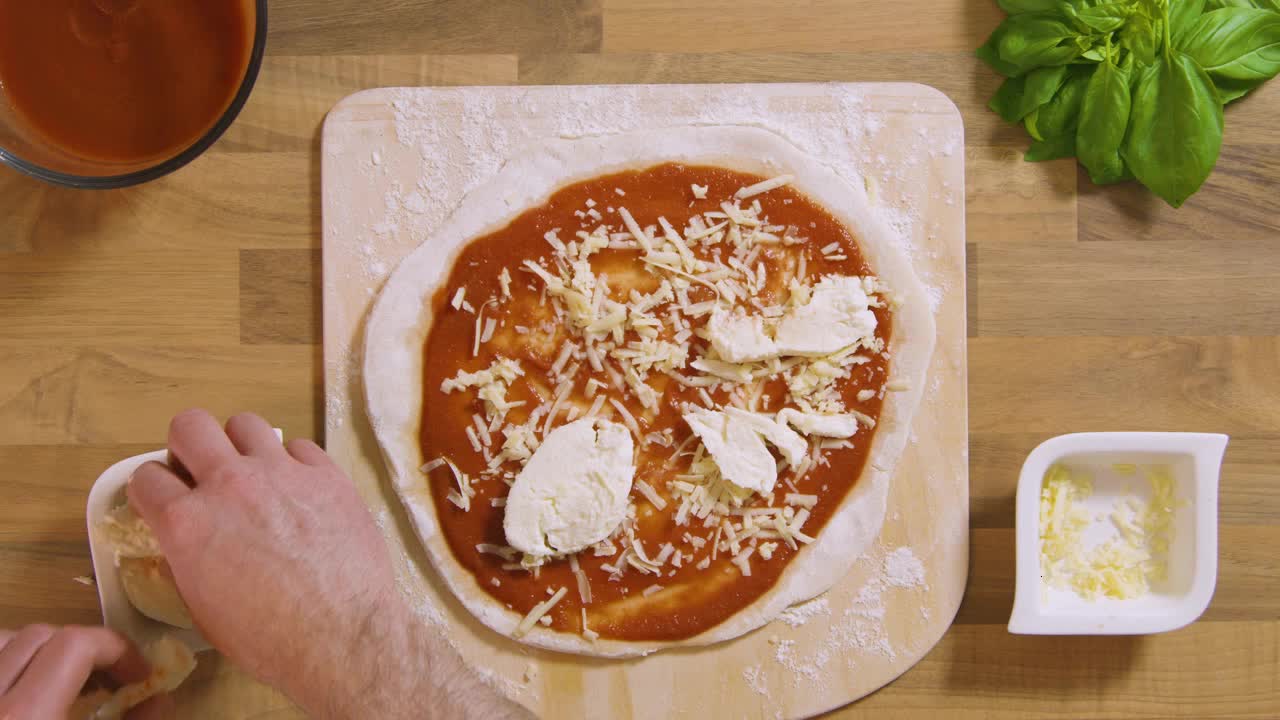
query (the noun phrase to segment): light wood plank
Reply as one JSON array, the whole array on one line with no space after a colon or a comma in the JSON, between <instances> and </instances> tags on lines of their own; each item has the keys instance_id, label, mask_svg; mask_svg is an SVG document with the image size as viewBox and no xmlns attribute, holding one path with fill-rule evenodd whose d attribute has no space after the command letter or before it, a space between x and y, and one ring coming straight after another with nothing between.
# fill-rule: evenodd
<instances>
[{"instance_id":1,"label":"light wood plank","mask_svg":"<svg viewBox=\"0 0 1280 720\"><path fill-rule=\"evenodd\" d=\"M1231 436L1222 468L1219 491L1219 522L1224 524L1273 526L1280 523L1280 495L1274 492L1276 468L1280 466L1280 432L1262 434L1236 434ZM976 528L1011 528L1014 524L1014 503L1017 482L1022 464L1035 446L1056 434L1052 430L1041 433L975 433L970 440L971 525Z\"/></svg>"},{"instance_id":2,"label":"light wood plank","mask_svg":"<svg viewBox=\"0 0 1280 720\"><path fill-rule=\"evenodd\" d=\"M1022 160L1021 147L994 147L969 144L966 154L966 226L968 242L976 246L1005 242L1073 243L1078 237L1076 199L1077 177L1074 159L1040 163L1029 163Z\"/></svg>"},{"instance_id":3,"label":"light wood plank","mask_svg":"<svg viewBox=\"0 0 1280 720\"><path fill-rule=\"evenodd\" d=\"M683 52L720 53L738 51L862 51L943 50L966 51L979 46L1004 15L994 3L941 3L918 0L888 4L861 2L857 0L808 0L782 3L771 0L703 0L695 3L678 0L605 0L603 50L607 53L648 52Z\"/></svg>"},{"instance_id":4,"label":"light wood plank","mask_svg":"<svg viewBox=\"0 0 1280 720\"><path fill-rule=\"evenodd\" d=\"M1150 242L1112 241L1104 249L1097 243L1044 244L1014 243L982 247L976 285L969 290L976 293L976 335L983 336L1090 335L1280 335L1280 283L1280 253L1274 252L1274 238L1223 237L1167 240L1158 244L1158 262L1154 262Z\"/></svg>"},{"instance_id":5,"label":"light wood plank","mask_svg":"<svg viewBox=\"0 0 1280 720\"><path fill-rule=\"evenodd\" d=\"M95 342L106 336L118 342L174 342L235 343L239 309L235 301L237 269L235 253L210 247L198 254L174 251L146 253L87 255L71 252L49 252L14 256L0 266L0 339L0 346L25 347L44 344L63 345L70 341Z\"/></svg>"},{"instance_id":6,"label":"light wood plank","mask_svg":"<svg viewBox=\"0 0 1280 720\"><path fill-rule=\"evenodd\" d=\"M0 348L0 445L34 445L80 443L153 445L165 439L169 420L175 413L192 406L203 406L221 418L250 408L285 430L287 436L320 437L321 394L319 348L312 346L245 346L130 344L111 346L101 341L92 346L76 348L69 337L67 347Z\"/></svg>"},{"instance_id":7,"label":"light wood plank","mask_svg":"<svg viewBox=\"0 0 1280 720\"><path fill-rule=\"evenodd\" d=\"M1280 426L1280 339L1269 337L1208 337L1128 338L1114 337L1056 337L970 338L970 425L974 433L1057 433L1110 430L1201 431L1235 434L1274 433Z\"/></svg>"},{"instance_id":8,"label":"light wood plank","mask_svg":"<svg viewBox=\"0 0 1280 720\"><path fill-rule=\"evenodd\" d=\"M0 257L9 254L30 251L33 228L40 215L42 203L48 187L4 166L0 166L0 217L5 219L0 225Z\"/></svg>"},{"instance_id":9,"label":"light wood plank","mask_svg":"<svg viewBox=\"0 0 1280 720\"><path fill-rule=\"evenodd\" d=\"M34 445L0 446L0 467L7 468L3 484L12 490L12 498L0 505L0 547L12 547L25 543L87 543L84 511L89 490L98 476L114 463L126 457L154 450L164 445L164 437L161 433L148 445ZM78 554L88 553L87 544L78 547Z\"/></svg>"},{"instance_id":10,"label":"light wood plank","mask_svg":"<svg viewBox=\"0 0 1280 720\"><path fill-rule=\"evenodd\" d=\"M123 190L94 192L48 187L0 168L0 175L13 174L7 187L41 198L27 211L32 217L13 229L0 222L0 237L10 237L12 246L26 251L75 257L81 265L92 266L98 257L155 253L155 263L142 263L164 271L163 260L203 261L202 255L232 248L307 248L319 245L320 212L318 200L319 154L303 151L266 153L209 153L176 173L146 185ZM183 261L173 267L180 273ZM0 273L11 264L0 264Z\"/></svg>"}]
</instances>

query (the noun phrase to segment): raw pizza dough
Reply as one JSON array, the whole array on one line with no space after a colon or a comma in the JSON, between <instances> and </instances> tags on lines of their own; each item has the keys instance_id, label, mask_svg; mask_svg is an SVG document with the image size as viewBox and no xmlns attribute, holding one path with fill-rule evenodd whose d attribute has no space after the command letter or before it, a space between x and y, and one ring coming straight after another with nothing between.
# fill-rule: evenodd
<instances>
[{"instance_id":1,"label":"raw pizza dough","mask_svg":"<svg viewBox=\"0 0 1280 720\"><path fill-rule=\"evenodd\" d=\"M549 650L608 657L638 656L671 647L704 645L733 639L767 623L786 608L824 593L843 577L878 534L884 518L889 481L909 435L913 413L918 405L935 340L935 327L926 293L898 242L872 211L863 187L851 183L777 134L747 126L700 126L575 139L553 139L509 161L492 180L469 193L440 229L400 263L378 298L366 327L364 378L369 417L398 493L436 570L467 609L490 628L509 638L523 617L489 596L456 560L439 528L436 508L424 475L418 432L422 411L423 346L432 322L431 298L446 279L461 248L473 239L502 228L522 212L541 205L562 186L600 176L670 162L718 166L764 176L794 175L791 185L825 207L851 231L870 267L902 301L893 315L889 380L905 384L906 390L887 393L863 474L817 537L790 562L774 586L728 620L692 638L675 642L637 642L587 638L537 625L519 640Z\"/></svg>"}]
</instances>

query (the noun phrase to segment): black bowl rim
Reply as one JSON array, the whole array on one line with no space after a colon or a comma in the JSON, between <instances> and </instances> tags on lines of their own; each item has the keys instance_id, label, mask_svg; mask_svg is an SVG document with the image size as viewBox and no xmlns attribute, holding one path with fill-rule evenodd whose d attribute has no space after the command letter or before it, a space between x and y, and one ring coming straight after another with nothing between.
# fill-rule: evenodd
<instances>
[{"instance_id":1,"label":"black bowl rim","mask_svg":"<svg viewBox=\"0 0 1280 720\"><path fill-rule=\"evenodd\" d=\"M250 58L239 89L226 110L212 127L199 139L180 153L153 166L126 174L103 176L86 176L58 172L36 164L0 147L0 161L27 175L52 184L81 189L115 189L137 185L162 177L183 167L201 155L221 137L238 116L253 90L264 57L267 33L267 0L255 0L256 25Z\"/></svg>"}]
</instances>

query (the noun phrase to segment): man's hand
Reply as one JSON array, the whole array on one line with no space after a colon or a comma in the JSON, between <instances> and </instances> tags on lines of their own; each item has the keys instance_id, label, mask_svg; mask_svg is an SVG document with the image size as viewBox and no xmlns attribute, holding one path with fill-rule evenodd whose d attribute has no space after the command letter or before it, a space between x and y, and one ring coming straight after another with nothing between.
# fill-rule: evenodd
<instances>
[{"instance_id":1,"label":"man's hand","mask_svg":"<svg viewBox=\"0 0 1280 720\"><path fill-rule=\"evenodd\" d=\"M383 537L353 484L322 450L309 440L293 440L283 447L268 422L248 413L230 418L224 430L206 411L187 411L172 420L167 447L195 480L192 487L162 463L148 463L135 472L128 489L130 504L153 530L198 628L212 645L259 678L280 688L314 716L338 718L418 718L428 708L439 717L515 717L524 711L496 696L461 665L461 659L411 613L395 587L394 574Z\"/></svg>"},{"instance_id":2,"label":"man's hand","mask_svg":"<svg viewBox=\"0 0 1280 720\"><path fill-rule=\"evenodd\" d=\"M0 630L0 720L65 720L93 671L104 671L121 685L145 680L149 673L146 661L126 639L106 628L69 626L57 629L46 625L31 625L16 631ZM162 717L170 708L170 699L155 698L132 712L129 717L133 720Z\"/></svg>"},{"instance_id":3,"label":"man's hand","mask_svg":"<svg viewBox=\"0 0 1280 720\"><path fill-rule=\"evenodd\" d=\"M248 671L296 697L314 698L330 690L313 682L327 684L360 642L359 632L373 617L396 611L394 575L382 536L352 483L319 447L307 440L293 440L283 446L268 423L256 415L244 414L231 418L224 429L204 411L188 411L173 419L167 446L196 481L191 488L167 466L152 462L136 470L128 489L130 503L154 531L173 572L178 589L206 640Z\"/></svg>"}]
</instances>

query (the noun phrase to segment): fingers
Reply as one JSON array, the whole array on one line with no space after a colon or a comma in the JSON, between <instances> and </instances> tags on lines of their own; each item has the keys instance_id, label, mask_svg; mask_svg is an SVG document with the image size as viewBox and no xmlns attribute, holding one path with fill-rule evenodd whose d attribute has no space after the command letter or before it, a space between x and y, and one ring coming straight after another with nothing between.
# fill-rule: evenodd
<instances>
[{"instance_id":1,"label":"fingers","mask_svg":"<svg viewBox=\"0 0 1280 720\"><path fill-rule=\"evenodd\" d=\"M3 652L4 648L16 633L9 630L0 629L0 652Z\"/></svg>"},{"instance_id":2,"label":"fingers","mask_svg":"<svg viewBox=\"0 0 1280 720\"><path fill-rule=\"evenodd\" d=\"M45 625L30 625L12 635L0 652L0 695L6 694L26 668L39 649L55 635L55 629Z\"/></svg>"},{"instance_id":3,"label":"fingers","mask_svg":"<svg viewBox=\"0 0 1280 720\"><path fill-rule=\"evenodd\" d=\"M171 451L198 481L205 475L241 455L215 418L206 411L197 409L185 411L174 417L170 424L168 446Z\"/></svg>"},{"instance_id":4,"label":"fingers","mask_svg":"<svg viewBox=\"0 0 1280 720\"><path fill-rule=\"evenodd\" d=\"M226 425L226 434L241 454L267 457L284 454L284 448L273 428L263 418L251 413L241 413L230 418Z\"/></svg>"},{"instance_id":5,"label":"fingers","mask_svg":"<svg viewBox=\"0 0 1280 720\"><path fill-rule=\"evenodd\" d=\"M301 438L290 440L286 445L286 449L292 457L303 464L320 467L332 466L332 459L315 443L310 440Z\"/></svg>"},{"instance_id":6,"label":"fingers","mask_svg":"<svg viewBox=\"0 0 1280 720\"><path fill-rule=\"evenodd\" d=\"M151 676L152 670L150 664L137 647L125 638L126 648L123 654L111 665L105 668L106 673L121 686L145 681ZM83 628L94 630L102 630L105 628Z\"/></svg>"},{"instance_id":7,"label":"fingers","mask_svg":"<svg viewBox=\"0 0 1280 720\"><path fill-rule=\"evenodd\" d=\"M163 520L166 508L190 494L193 490L169 468L159 462L148 462L139 467L134 473L126 488L128 499L135 512L146 521L149 526L162 532L165 525Z\"/></svg>"},{"instance_id":8,"label":"fingers","mask_svg":"<svg viewBox=\"0 0 1280 720\"><path fill-rule=\"evenodd\" d=\"M114 631L100 627L63 627L43 644L4 700L15 707L30 708L30 717L61 717L74 701L95 669L107 669L116 674L113 667L131 651L130 643Z\"/></svg>"}]
</instances>

